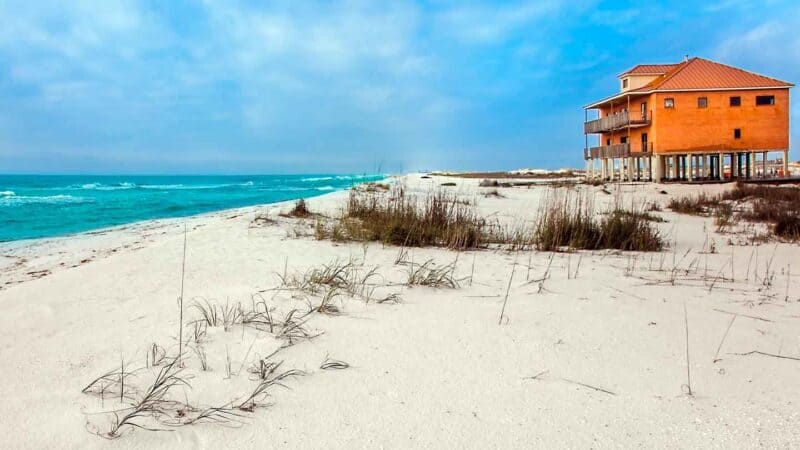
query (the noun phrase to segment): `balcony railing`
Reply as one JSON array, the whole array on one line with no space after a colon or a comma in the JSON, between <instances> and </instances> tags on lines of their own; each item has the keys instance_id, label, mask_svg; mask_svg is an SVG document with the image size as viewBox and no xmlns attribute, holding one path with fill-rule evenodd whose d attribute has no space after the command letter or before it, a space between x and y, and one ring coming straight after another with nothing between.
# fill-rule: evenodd
<instances>
[{"instance_id":1,"label":"balcony railing","mask_svg":"<svg viewBox=\"0 0 800 450\"><path fill-rule=\"evenodd\" d=\"M646 156L652 154L653 150L653 142L643 142L632 147L630 143L628 143L603 146L584 149L584 159L609 158L620 158L634 156Z\"/></svg>"},{"instance_id":2,"label":"balcony railing","mask_svg":"<svg viewBox=\"0 0 800 450\"><path fill-rule=\"evenodd\" d=\"M628 111L623 112L594 120L584 123L584 130L586 134L600 133L625 128L629 126L642 126L650 124L652 113L646 115L634 114L632 119Z\"/></svg>"}]
</instances>

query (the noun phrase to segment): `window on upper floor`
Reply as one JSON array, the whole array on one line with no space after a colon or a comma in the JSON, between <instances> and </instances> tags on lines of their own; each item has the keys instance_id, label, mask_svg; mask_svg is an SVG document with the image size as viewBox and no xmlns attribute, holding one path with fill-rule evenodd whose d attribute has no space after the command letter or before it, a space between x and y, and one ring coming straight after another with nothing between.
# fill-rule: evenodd
<instances>
[{"instance_id":1,"label":"window on upper floor","mask_svg":"<svg viewBox=\"0 0 800 450\"><path fill-rule=\"evenodd\" d=\"M756 96L756 105L760 106L773 105L775 104L775 97L772 95L769 95L765 96Z\"/></svg>"},{"instance_id":2,"label":"window on upper floor","mask_svg":"<svg viewBox=\"0 0 800 450\"><path fill-rule=\"evenodd\" d=\"M664 101L664 107L667 108L673 108L675 107L675 103L674 98L665 98Z\"/></svg>"},{"instance_id":3,"label":"window on upper floor","mask_svg":"<svg viewBox=\"0 0 800 450\"><path fill-rule=\"evenodd\" d=\"M630 81L626 78L622 80L622 88L624 89L628 88L629 82Z\"/></svg>"},{"instance_id":4,"label":"window on upper floor","mask_svg":"<svg viewBox=\"0 0 800 450\"><path fill-rule=\"evenodd\" d=\"M697 102L698 108L707 108L708 104L708 100L707 97L698 97L698 101Z\"/></svg>"},{"instance_id":5,"label":"window on upper floor","mask_svg":"<svg viewBox=\"0 0 800 450\"><path fill-rule=\"evenodd\" d=\"M737 107L741 106L741 97L739 96L734 96L730 97L730 106L733 107Z\"/></svg>"},{"instance_id":6,"label":"window on upper floor","mask_svg":"<svg viewBox=\"0 0 800 450\"><path fill-rule=\"evenodd\" d=\"M627 136L624 136L620 138L620 143L622 144L626 144L627 142Z\"/></svg>"},{"instance_id":7,"label":"window on upper floor","mask_svg":"<svg viewBox=\"0 0 800 450\"><path fill-rule=\"evenodd\" d=\"M734 139L740 139L741 137L741 130L740 128L736 128L735 130L734 128Z\"/></svg>"}]
</instances>

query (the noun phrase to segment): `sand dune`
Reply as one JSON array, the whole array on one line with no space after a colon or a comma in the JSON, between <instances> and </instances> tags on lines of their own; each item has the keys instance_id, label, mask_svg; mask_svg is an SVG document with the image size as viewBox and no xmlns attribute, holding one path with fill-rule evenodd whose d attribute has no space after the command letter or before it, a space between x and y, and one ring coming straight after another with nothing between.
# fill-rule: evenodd
<instances>
[{"instance_id":1,"label":"sand dune","mask_svg":"<svg viewBox=\"0 0 800 450\"><path fill-rule=\"evenodd\" d=\"M0 262L0 361L0 426L7 448L120 448L353 447L424 448L599 447L795 447L800 445L800 392L795 385L800 368L800 262L796 244L770 242L749 246L745 235L717 234L712 219L659 212L668 221L657 224L671 247L657 254L604 251L567 253L484 251L457 252L429 248L409 250L408 259L420 263L430 259L440 267L454 262L459 288L406 287L408 265L396 265L399 249L378 244L339 244L313 239L313 221L279 217L291 203L226 211L182 220L160 220L71 237L4 245ZM378 295L400 294L402 302L380 304L344 294L334 301L341 314L312 313L303 325L313 339L299 339L276 356L284 369L303 370L306 375L285 380L289 389L271 388L268 407L259 407L226 424L200 423L160 431L130 430L111 443L91 432L105 432L118 401L112 394L86 395L80 391L97 376L124 363L131 368L145 368L153 342L171 354L176 352L184 222L188 226L185 289L187 322L199 318L194 301L250 307L257 292L281 319L314 297L278 288L281 275L301 274L334 261L355 263L361 275L377 267ZM196 351L187 351L184 373L192 387L177 387L176 397L199 407L232 404L252 390L259 377L246 369L287 342L270 333L240 326L207 328L202 346L210 370L202 371ZM510 225L531 223L549 187L498 188L504 197L482 197L478 179L447 179L459 195L476 200L480 214ZM587 187L600 206L614 201L665 204L668 197L702 189L712 193L726 186L611 185L611 196L597 187ZM308 201L312 211L334 215L348 195L335 192ZM130 379L129 395L139 395L158 367L143 369ZM425 191L442 183L442 178L401 177L411 191ZM319 367L327 357L349 363L347 369L325 370ZM687 395L686 322L692 395ZM252 226L256 214L268 214L275 222ZM508 285L505 319L497 323ZM533 280L550 273L542 287Z\"/></svg>"}]
</instances>

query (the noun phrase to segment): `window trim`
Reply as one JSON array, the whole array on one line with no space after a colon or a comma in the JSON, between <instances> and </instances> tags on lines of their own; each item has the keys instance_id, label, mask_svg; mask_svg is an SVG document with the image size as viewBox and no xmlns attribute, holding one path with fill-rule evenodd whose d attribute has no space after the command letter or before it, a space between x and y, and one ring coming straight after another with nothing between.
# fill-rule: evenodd
<instances>
[{"instance_id":1,"label":"window trim","mask_svg":"<svg viewBox=\"0 0 800 450\"><path fill-rule=\"evenodd\" d=\"M708 106L708 97L702 96L704 97L698 97L697 100L697 107L703 109L707 108Z\"/></svg>"},{"instance_id":2,"label":"window trim","mask_svg":"<svg viewBox=\"0 0 800 450\"><path fill-rule=\"evenodd\" d=\"M668 97L664 98L664 108L667 109L674 109L675 107L675 101L674 97Z\"/></svg>"}]
</instances>

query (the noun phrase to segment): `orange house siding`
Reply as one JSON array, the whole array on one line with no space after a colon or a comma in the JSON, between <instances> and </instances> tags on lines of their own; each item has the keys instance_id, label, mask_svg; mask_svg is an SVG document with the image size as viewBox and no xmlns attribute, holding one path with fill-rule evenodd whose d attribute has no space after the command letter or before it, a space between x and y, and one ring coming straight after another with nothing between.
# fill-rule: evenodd
<instances>
[{"instance_id":1,"label":"orange house siding","mask_svg":"<svg viewBox=\"0 0 800 450\"><path fill-rule=\"evenodd\" d=\"M789 148L789 89L766 89L758 90L684 92L667 93L663 92L652 94L654 98L654 120L651 126L658 133L653 135L654 149L655 153L665 153L694 151L747 150L775 150ZM775 97L775 105L756 106L756 96L771 95ZM740 96L742 106L734 107L729 105L732 96ZM707 97L708 107L698 108L698 97ZM665 98L674 98L675 108L664 108ZM737 128L741 130L741 138L735 140L733 131Z\"/></svg>"},{"instance_id":2,"label":"orange house siding","mask_svg":"<svg viewBox=\"0 0 800 450\"><path fill-rule=\"evenodd\" d=\"M645 127L631 127L629 140L632 151L640 151L641 135L647 132L648 142L652 143L654 153L669 153L693 151L700 152L712 152L726 150L776 150L789 148L789 89L764 89L756 90L677 92L660 92L630 100L630 118L639 118L641 114L641 104L645 102L650 125ZM627 129L600 135L600 145L606 145L609 138L613 144L621 143L621 138L629 135ZM605 117L622 111L629 106L625 100L622 104L600 108L600 116ZM756 106L756 96L771 95L775 97L775 105ZM741 97L741 106L735 107L730 106L730 99L733 95ZM698 108L698 100L701 96L707 98L707 108ZM664 108L666 98L674 99L674 108ZM735 139L733 131L737 128L741 130L741 139Z\"/></svg>"}]
</instances>

